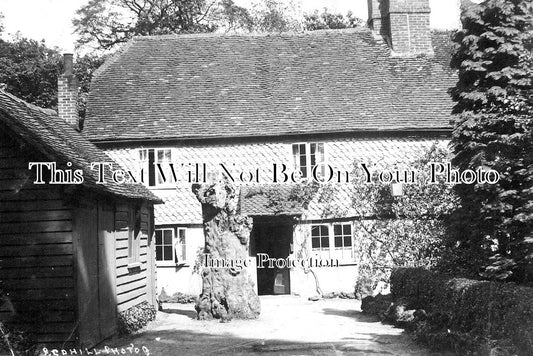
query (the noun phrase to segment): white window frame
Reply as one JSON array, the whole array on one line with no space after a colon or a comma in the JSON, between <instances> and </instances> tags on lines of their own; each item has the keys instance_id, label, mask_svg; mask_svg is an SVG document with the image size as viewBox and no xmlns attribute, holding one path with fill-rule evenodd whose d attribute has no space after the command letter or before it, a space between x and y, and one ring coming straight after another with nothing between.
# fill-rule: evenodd
<instances>
[{"instance_id":1,"label":"white window frame","mask_svg":"<svg viewBox=\"0 0 533 356\"><path fill-rule=\"evenodd\" d=\"M329 259L331 254L331 231L329 224L311 224L310 239L310 244L311 252L313 256L319 259ZM313 247L313 229L318 228L320 232L319 237L318 235L320 247ZM322 246L322 237L327 236L322 234L321 230L324 226L327 230L328 244L327 248Z\"/></svg>"},{"instance_id":2,"label":"white window frame","mask_svg":"<svg viewBox=\"0 0 533 356\"><path fill-rule=\"evenodd\" d=\"M156 235L158 231L161 231L161 244L157 244L157 236L155 239L155 245L156 253L155 258L157 266L158 265L175 265L175 253L174 249L175 243L175 229L173 228L166 228L162 227L164 228L157 228L155 229L155 233ZM171 246L170 244L171 249L172 259L166 260L158 260L157 257L157 247L161 247L162 251L162 255L164 255L164 247L169 245L164 243L164 232L166 231L170 231L172 235L171 240Z\"/></svg>"},{"instance_id":3,"label":"white window frame","mask_svg":"<svg viewBox=\"0 0 533 356\"><path fill-rule=\"evenodd\" d=\"M355 263L355 247L354 222L331 222L329 223L310 224L309 236L310 240L309 245L311 256L322 259L336 259L343 264L351 264ZM350 251L346 257L343 250L342 256L338 256L338 249L335 245L335 225L349 225L351 234L351 245L349 249L343 248L341 249ZM329 248L325 249L321 247L319 248L313 248L312 242L313 236L313 227L327 226L328 232L328 236ZM344 247L344 234L342 234L342 242Z\"/></svg>"},{"instance_id":4,"label":"white window frame","mask_svg":"<svg viewBox=\"0 0 533 356\"><path fill-rule=\"evenodd\" d=\"M187 228L183 227L156 227L155 232L160 231L162 232L161 239L162 244L157 244L157 237L155 241L156 257L156 266L172 266L189 265L189 253L187 245ZM160 246L168 246L168 244L164 244L164 231L171 231L172 235L171 246L172 260L157 260L157 247ZM180 240L180 234L183 234L184 240L183 244ZM183 258L183 253L185 254L185 258Z\"/></svg>"},{"instance_id":5,"label":"white window frame","mask_svg":"<svg viewBox=\"0 0 533 356\"><path fill-rule=\"evenodd\" d=\"M143 170L143 175L142 180L147 187L156 189L161 188L173 188L177 185L168 163L172 163L173 151L172 147L163 147L161 148L141 148L137 150L137 155L140 166ZM153 150L154 158L154 185L150 185L150 177L149 156L150 150ZM170 156L169 159L159 159L159 152L168 151ZM156 164L161 163L161 167L164 172L166 180L165 182L161 182L162 177ZM176 173L177 167L173 167Z\"/></svg>"},{"instance_id":6,"label":"white window frame","mask_svg":"<svg viewBox=\"0 0 533 356\"><path fill-rule=\"evenodd\" d=\"M332 244L333 254L333 258L337 258L340 261L354 261L354 242L353 223L332 223L333 245ZM347 226L350 228L350 246L348 247L345 246L345 237L349 235L344 234L344 227ZM342 246L340 247L335 246L335 238L340 236ZM341 234L339 235L335 234L335 226L341 226ZM340 250L340 258L338 255Z\"/></svg>"},{"instance_id":7,"label":"white window frame","mask_svg":"<svg viewBox=\"0 0 533 356\"><path fill-rule=\"evenodd\" d=\"M296 142L291 145L291 156L293 160L293 165L295 170L300 170L302 177L309 179L313 178L312 174L314 166L322 166L318 171L318 177L323 179L326 173L326 150L325 148L326 146L324 142ZM305 170L301 170L301 164L300 159L302 155L300 150L302 145L306 146L305 147ZM316 163L317 156L317 152L320 152L319 147L322 146L322 157L321 162ZM313 144L317 146L315 154L311 154L311 148ZM315 161L315 165L312 165L312 156L314 156ZM295 152L297 148L297 152Z\"/></svg>"}]
</instances>

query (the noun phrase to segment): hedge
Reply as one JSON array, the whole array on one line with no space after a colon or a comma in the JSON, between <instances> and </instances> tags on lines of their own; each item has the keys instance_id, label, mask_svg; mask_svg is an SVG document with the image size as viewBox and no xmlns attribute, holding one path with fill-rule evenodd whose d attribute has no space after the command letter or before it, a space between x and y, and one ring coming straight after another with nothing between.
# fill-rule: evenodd
<instances>
[{"instance_id":1,"label":"hedge","mask_svg":"<svg viewBox=\"0 0 533 356\"><path fill-rule=\"evenodd\" d=\"M155 308L146 301L130 308L123 312L119 313L118 318L118 331L120 335L125 335L130 334L141 329L145 326L151 321L155 319L157 312Z\"/></svg>"},{"instance_id":2,"label":"hedge","mask_svg":"<svg viewBox=\"0 0 533 356\"><path fill-rule=\"evenodd\" d=\"M423 309L427 312L447 315L447 329L458 334L468 333L472 338L481 338L489 340L510 340L521 355L533 355L533 288L508 283L452 278L444 276L419 268L401 268L393 271L391 277L391 293L394 300L404 300L408 305L409 309Z\"/></svg>"}]
</instances>

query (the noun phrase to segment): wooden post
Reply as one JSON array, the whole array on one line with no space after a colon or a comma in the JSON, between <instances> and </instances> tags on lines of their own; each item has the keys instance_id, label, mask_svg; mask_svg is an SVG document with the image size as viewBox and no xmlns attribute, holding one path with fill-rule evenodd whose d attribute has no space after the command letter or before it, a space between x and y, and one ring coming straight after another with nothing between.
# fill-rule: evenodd
<instances>
[{"instance_id":1,"label":"wooden post","mask_svg":"<svg viewBox=\"0 0 533 356\"><path fill-rule=\"evenodd\" d=\"M214 184L194 185L192 189L202 206L205 240L205 253L212 261L243 261L249 258L248 250L252 219L238 213L238 205L239 195L237 190L227 182L219 182ZM208 319L215 318L225 320L236 318L244 319L257 318L260 312L260 303L252 281L246 268L217 268L204 266L202 273L203 289L196 306L199 319Z\"/></svg>"}]
</instances>

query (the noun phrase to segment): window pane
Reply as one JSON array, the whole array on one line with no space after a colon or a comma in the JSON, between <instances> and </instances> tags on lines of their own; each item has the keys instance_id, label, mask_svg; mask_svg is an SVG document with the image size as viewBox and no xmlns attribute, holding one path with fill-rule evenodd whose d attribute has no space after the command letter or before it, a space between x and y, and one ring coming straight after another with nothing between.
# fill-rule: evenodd
<instances>
[{"instance_id":1,"label":"window pane","mask_svg":"<svg viewBox=\"0 0 533 356\"><path fill-rule=\"evenodd\" d=\"M340 225L334 225L334 234L337 235L341 235L342 233L342 226Z\"/></svg>"},{"instance_id":2,"label":"window pane","mask_svg":"<svg viewBox=\"0 0 533 356\"><path fill-rule=\"evenodd\" d=\"M343 226L343 233L346 235L351 235L351 225L347 224Z\"/></svg>"},{"instance_id":3,"label":"window pane","mask_svg":"<svg viewBox=\"0 0 533 356\"><path fill-rule=\"evenodd\" d=\"M328 226L323 225L320 227L321 231L321 235L329 235L329 233Z\"/></svg>"},{"instance_id":4,"label":"window pane","mask_svg":"<svg viewBox=\"0 0 533 356\"><path fill-rule=\"evenodd\" d=\"M160 246L156 246L156 260L161 261L163 260L162 251L162 247Z\"/></svg>"},{"instance_id":5,"label":"window pane","mask_svg":"<svg viewBox=\"0 0 533 356\"><path fill-rule=\"evenodd\" d=\"M164 157L164 151L162 150L157 150L157 161L159 162L163 161Z\"/></svg>"},{"instance_id":6,"label":"window pane","mask_svg":"<svg viewBox=\"0 0 533 356\"><path fill-rule=\"evenodd\" d=\"M317 237L313 237L312 240L312 248L320 248L320 239Z\"/></svg>"},{"instance_id":7,"label":"window pane","mask_svg":"<svg viewBox=\"0 0 533 356\"><path fill-rule=\"evenodd\" d=\"M320 227L318 226L313 226L311 230L312 237L313 236L319 236L320 234Z\"/></svg>"},{"instance_id":8,"label":"window pane","mask_svg":"<svg viewBox=\"0 0 533 356\"><path fill-rule=\"evenodd\" d=\"M300 155L300 165L302 166L306 166L306 156L304 155Z\"/></svg>"},{"instance_id":9,"label":"window pane","mask_svg":"<svg viewBox=\"0 0 533 356\"><path fill-rule=\"evenodd\" d=\"M172 245L172 231L170 230L164 230L164 244L167 245Z\"/></svg>"},{"instance_id":10,"label":"window pane","mask_svg":"<svg viewBox=\"0 0 533 356\"><path fill-rule=\"evenodd\" d=\"M168 149L164 151L165 159L165 160L170 161L171 161L171 151L172 150Z\"/></svg>"},{"instance_id":11,"label":"window pane","mask_svg":"<svg viewBox=\"0 0 533 356\"><path fill-rule=\"evenodd\" d=\"M300 144L299 147L300 154L305 156L306 152L306 144Z\"/></svg>"},{"instance_id":12,"label":"window pane","mask_svg":"<svg viewBox=\"0 0 533 356\"><path fill-rule=\"evenodd\" d=\"M156 245L161 245L162 243L162 231L160 230L156 230L155 233L156 241Z\"/></svg>"},{"instance_id":13,"label":"window pane","mask_svg":"<svg viewBox=\"0 0 533 356\"><path fill-rule=\"evenodd\" d=\"M172 254L173 254L172 250L172 246L164 246L163 248L164 260L168 261L168 260L172 261L173 259Z\"/></svg>"},{"instance_id":14,"label":"window pane","mask_svg":"<svg viewBox=\"0 0 533 356\"><path fill-rule=\"evenodd\" d=\"M329 247L329 236L325 235L327 236L322 236L321 239L321 246L322 248L327 247Z\"/></svg>"},{"instance_id":15,"label":"window pane","mask_svg":"<svg viewBox=\"0 0 533 356\"><path fill-rule=\"evenodd\" d=\"M183 229L179 229L178 232L180 240L183 239L184 242L186 240L184 240L185 238L185 230Z\"/></svg>"},{"instance_id":16,"label":"window pane","mask_svg":"<svg viewBox=\"0 0 533 356\"><path fill-rule=\"evenodd\" d=\"M342 247L342 237L340 236L335 236L334 240L335 246L336 247Z\"/></svg>"},{"instance_id":17,"label":"window pane","mask_svg":"<svg viewBox=\"0 0 533 356\"><path fill-rule=\"evenodd\" d=\"M344 246L347 247L351 247L352 245L352 240L350 235L345 235L344 238Z\"/></svg>"},{"instance_id":18,"label":"window pane","mask_svg":"<svg viewBox=\"0 0 533 356\"><path fill-rule=\"evenodd\" d=\"M293 144L292 147L292 151L294 156L297 156L299 153L299 145L295 144Z\"/></svg>"}]
</instances>

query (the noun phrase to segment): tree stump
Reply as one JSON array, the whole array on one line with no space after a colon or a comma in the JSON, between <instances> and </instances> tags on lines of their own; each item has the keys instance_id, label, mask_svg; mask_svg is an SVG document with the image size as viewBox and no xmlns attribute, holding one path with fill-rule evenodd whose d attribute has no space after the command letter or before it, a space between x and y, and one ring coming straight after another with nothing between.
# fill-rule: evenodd
<instances>
[{"instance_id":1,"label":"tree stump","mask_svg":"<svg viewBox=\"0 0 533 356\"><path fill-rule=\"evenodd\" d=\"M226 182L220 182L213 184L193 185L192 190L202 205L202 210L205 240L205 249L204 253L214 260L219 259L229 261L244 260L249 258L249 241L252 224L252 219L238 214L239 193L233 186ZM202 270L202 292L195 306L199 319L220 319L224 321L234 318L245 319L257 318L260 312L260 303L252 281L246 268L216 268L204 266Z\"/></svg>"}]
</instances>

